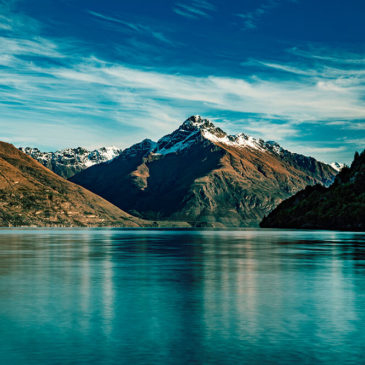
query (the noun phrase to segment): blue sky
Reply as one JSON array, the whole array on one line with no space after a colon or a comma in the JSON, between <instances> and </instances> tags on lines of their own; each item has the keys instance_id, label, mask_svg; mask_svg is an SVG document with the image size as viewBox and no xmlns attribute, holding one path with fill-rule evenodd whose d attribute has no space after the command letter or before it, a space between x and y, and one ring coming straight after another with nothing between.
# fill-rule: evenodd
<instances>
[{"instance_id":1,"label":"blue sky","mask_svg":"<svg viewBox=\"0 0 365 365\"><path fill-rule=\"evenodd\" d=\"M172 1L122 0L0 0L0 139L22 146L34 146L46 150L80 146L91 148L106 145L126 147L147 137L155 140L174 129L192 114L199 114L210 119L229 133L241 132L268 140L274 140L292 151L313 156L323 161L351 162L355 150L363 150L365 143L365 7L364 1L308 0L182 0Z\"/></svg>"}]
</instances>

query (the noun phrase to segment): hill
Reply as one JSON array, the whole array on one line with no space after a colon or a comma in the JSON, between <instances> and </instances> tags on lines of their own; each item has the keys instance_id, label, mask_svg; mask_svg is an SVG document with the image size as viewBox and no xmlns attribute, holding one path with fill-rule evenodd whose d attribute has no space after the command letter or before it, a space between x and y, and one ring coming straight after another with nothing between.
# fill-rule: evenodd
<instances>
[{"instance_id":1,"label":"hill","mask_svg":"<svg viewBox=\"0 0 365 365\"><path fill-rule=\"evenodd\" d=\"M365 150L360 154L356 153L354 160L350 167L344 167L337 176L333 184L327 188L320 185L310 186L283 202L264 219L261 224L262 227L287 228L304 228L325 229L348 230L365 230Z\"/></svg>"},{"instance_id":2,"label":"hill","mask_svg":"<svg viewBox=\"0 0 365 365\"><path fill-rule=\"evenodd\" d=\"M0 226L117 226L136 227L146 224L143 221L128 214L107 201L91 192L60 177L9 143L0 142Z\"/></svg>"}]
</instances>

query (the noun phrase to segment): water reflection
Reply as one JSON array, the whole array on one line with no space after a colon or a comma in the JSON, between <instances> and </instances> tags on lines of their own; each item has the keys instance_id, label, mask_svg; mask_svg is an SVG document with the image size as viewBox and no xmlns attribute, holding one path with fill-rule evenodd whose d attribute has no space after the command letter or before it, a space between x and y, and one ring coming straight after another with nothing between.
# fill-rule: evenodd
<instances>
[{"instance_id":1,"label":"water reflection","mask_svg":"<svg viewBox=\"0 0 365 365\"><path fill-rule=\"evenodd\" d=\"M365 304L365 236L361 233L313 231L181 231L93 230L0 230L0 363L28 364L83 363L117 364L122 363L217 363L221 364L268 363L331 363L336 360L341 363L358 363L363 352L365 316L363 309Z\"/></svg>"}]
</instances>

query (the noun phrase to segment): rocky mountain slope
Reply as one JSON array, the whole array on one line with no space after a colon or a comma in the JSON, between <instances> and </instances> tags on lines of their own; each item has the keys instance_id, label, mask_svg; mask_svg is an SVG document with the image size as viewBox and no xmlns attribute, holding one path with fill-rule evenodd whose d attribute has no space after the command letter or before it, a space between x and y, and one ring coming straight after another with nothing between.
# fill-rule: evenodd
<instances>
[{"instance_id":1,"label":"rocky mountain slope","mask_svg":"<svg viewBox=\"0 0 365 365\"><path fill-rule=\"evenodd\" d=\"M122 152L121 150L115 147L104 147L90 151L82 147L65 149L54 152L41 152L38 148L24 147L18 148L23 152L35 159L43 165L62 177L68 178L85 169L94 165L111 160Z\"/></svg>"},{"instance_id":2,"label":"rocky mountain slope","mask_svg":"<svg viewBox=\"0 0 365 365\"><path fill-rule=\"evenodd\" d=\"M333 184L327 188L320 185L310 186L288 199L284 201L262 221L261 226L265 227L288 228L304 228L327 229L356 230L365 230L365 150L360 155L356 154L351 167L344 167L337 176Z\"/></svg>"},{"instance_id":3,"label":"rocky mountain slope","mask_svg":"<svg viewBox=\"0 0 365 365\"><path fill-rule=\"evenodd\" d=\"M0 142L0 226L27 226L31 225L40 226L121 226L134 227L143 226L145 222L126 213L97 195L60 177L27 155L8 143Z\"/></svg>"},{"instance_id":4,"label":"rocky mountain slope","mask_svg":"<svg viewBox=\"0 0 365 365\"><path fill-rule=\"evenodd\" d=\"M333 169L339 172L345 165L342 163L336 162L332 162L330 165Z\"/></svg>"},{"instance_id":5,"label":"rocky mountain slope","mask_svg":"<svg viewBox=\"0 0 365 365\"><path fill-rule=\"evenodd\" d=\"M327 185L333 181L336 171L331 167L314 159L286 151L274 142L266 142L252 138L242 133L237 135L228 135L209 121L198 116L193 116L188 119L174 132L161 138L158 142L145 140L125 150L109 163L96 165L74 176L71 180L102 196L116 205L132 214L155 220L189 221L192 226L251 226L258 225L264 215L268 213L282 201L307 185L319 183Z\"/></svg>"}]
</instances>

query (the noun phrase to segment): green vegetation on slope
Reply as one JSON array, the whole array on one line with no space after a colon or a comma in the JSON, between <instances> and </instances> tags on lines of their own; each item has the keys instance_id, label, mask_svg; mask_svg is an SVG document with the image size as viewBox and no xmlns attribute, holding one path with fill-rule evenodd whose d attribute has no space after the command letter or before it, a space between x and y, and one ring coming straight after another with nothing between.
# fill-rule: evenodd
<instances>
[{"instance_id":1,"label":"green vegetation on slope","mask_svg":"<svg viewBox=\"0 0 365 365\"><path fill-rule=\"evenodd\" d=\"M337 176L333 184L328 189L320 185L309 186L292 197L283 202L266 217L261 221L261 227L282 228L306 228L329 229L354 230L365 230L365 150L360 154L356 152L353 162L350 167L344 167Z\"/></svg>"}]
</instances>

